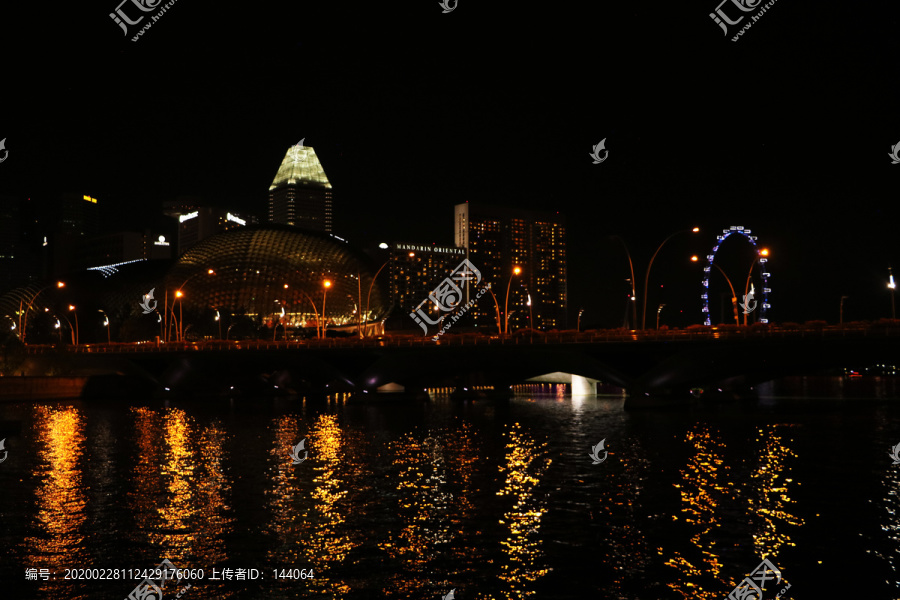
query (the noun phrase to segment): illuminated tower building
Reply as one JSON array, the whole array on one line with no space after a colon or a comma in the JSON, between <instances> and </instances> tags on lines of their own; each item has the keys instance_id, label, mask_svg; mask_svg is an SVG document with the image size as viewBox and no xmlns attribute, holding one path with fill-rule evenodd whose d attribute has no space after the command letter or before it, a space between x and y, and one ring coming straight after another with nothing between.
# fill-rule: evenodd
<instances>
[{"instance_id":1,"label":"illuminated tower building","mask_svg":"<svg viewBox=\"0 0 900 600\"><path fill-rule=\"evenodd\" d=\"M268 212L268 221L272 223L284 224L315 231L332 232L332 187L314 150L308 146L296 145L289 148L269 189Z\"/></svg>"},{"instance_id":2,"label":"illuminated tower building","mask_svg":"<svg viewBox=\"0 0 900 600\"><path fill-rule=\"evenodd\" d=\"M565 242L565 218L560 214L478 204L466 203L455 206L454 234L456 246L466 249L466 256L481 273L483 278L482 284L491 282L497 305L489 294L481 298L473 314L476 325L496 333L498 306L503 326L506 294L509 288L509 333L528 326L533 317L535 330L567 329L567 264ZM522 269L519 275L512 275L516 265ZM477 291L470 287L468 294L471 299Z\"/></svg>"}]
</instances>

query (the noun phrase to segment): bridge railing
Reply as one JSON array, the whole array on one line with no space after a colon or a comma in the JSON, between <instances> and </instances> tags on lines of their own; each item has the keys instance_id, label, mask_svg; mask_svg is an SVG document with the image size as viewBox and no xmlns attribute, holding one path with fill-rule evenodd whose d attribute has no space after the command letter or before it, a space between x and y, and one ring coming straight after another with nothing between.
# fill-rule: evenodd
<instances>
[{"instance_id":1,"label":"bridge railing","mask_svg":"<svg viewBox=\"0 0 900 600\"><path fill-rule=\"evenodd\" d=\"M505 336L491 336L474 333L446 334L436 342L431 337L403 336L381 336L374 338L333 338L292 341L243 340L239 341L210 340L198 342L83 344L77 346L29 345L24 350L29 354L40 354L59 351L77 353L132 353L255 350L349 348L369 349L382 347L483 346L649 342L722 339L727 340L747 339L861 337L900 337L900 326L871 325L870 326L776 327L761 328L736 326L698 329L633 331L609 330L538 332L520 332Z\"/></svg>"}]
</instances>

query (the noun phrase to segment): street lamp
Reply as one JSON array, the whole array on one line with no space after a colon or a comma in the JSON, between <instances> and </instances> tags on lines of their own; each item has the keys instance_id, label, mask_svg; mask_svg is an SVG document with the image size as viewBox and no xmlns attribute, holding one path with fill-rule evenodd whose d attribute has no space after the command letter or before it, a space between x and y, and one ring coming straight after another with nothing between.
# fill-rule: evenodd
<instances>
[{"instance_id":1,"label":"street lamp","mask_svg":"<svg viewBox=\"0 0 900 600\"><path fill-rule=\"evenodd\" d=\"M327 293L328 289L332 286L332 282L327 279L323 281L323 292L322 315L322 337L325 338L326 334L325 306Z\"/></svg>"},{"instance_id":2,"label":"street lamp","mask_svg":"<svg viewBox=\"0 0 900 600\"><path fill-rule=\"evenodd\" d=\"M582 314L584 311L584 309L580 309L578 314L576 331L580 333L580 321Z\"/></svg>"},{"instance_id":3,"label":"street lamp","mask_svg":"<svg viewBox=\"0 0 900 600\"><path fill-rule=\"evenodd\" d=\"M526 288L527 300L526 304L529 309L529 320L530 336L533 338L534 327L532 305L531 297Z\"/></svg>"},{"instance_id":4,"label":"street lamp","mask_svg":"<svg viewBox=\"0 0 900 600\"><path fill-rule=\"evenodd\" d=\"M378 270L373 277L371 282L369 288L367 296L366 309L364 320L364 325L366 332L366 336L368 333L368 326L367 322L369 314L370 302L371 293L376 279L379 274L384 267L388 265L390 261L386 261Z\"/></svg>"},{"instance_id":5,"label":"street lamp","mask_svg":"<svg viewBox=\"0 0 900 600\"><path fill-rule=\"evenodd\" d=\"M108 336L108 345L112 344L111 343L110 327L110 323L108 317L108 315L102 309L98 309L98 313L99 312L103 313L105 318L104 325L106 328Z\"/></svg>"},{"instance_id":6,"label":"street lamp","mask_svg":"<svg viewBox=\"0 0 900 600\"><path fill-rule=\"evenodd\" d=\"M168 285L166 285L164 298L165 316L166 323L165 327L166 335L166 342L168 342L169 332L169 325L168 323L169 311L167 299L168 293ZM182 282L182 284L177 288L175 293L176 299L180 298L184 295L181 291L188 281L203 273L194 273ZM212 275L216 275L214 269L208 268L205 274ZM182 324L179 322L176 328L181 338L181 330ZM173 301L172 313L173 321L175 320L174 315L174 303ZM180 307L180 314L183 314L183 312Z\"/></svg>"},{"instance_id":7,"label":"street lamp","mask_svg":"<svg viewBox=\"0 0 900 600\"><path fill-rule=\"evenodd\" d=\"M744 301L746 304L747 300L747 295L749 291L752 273L754 267L761 258L767 258L769 255L769 250L763 247L754 258L750 266L745 286ZM747 310L745 307L744 318L744 326L747 326L748 314Z\"/></svg>"},{"instance_id":8,"label":"street lamp","mask_svg":"<svg viewBox=\"0 0 900 600\"><path fill-rule=\"evenodd\" d=\"M183 301L179 303L179 315L178 322L176 326L177 337L178 337L177 341L182 342L183 340ZM179 289L175 291L176 303L184 296L184 293Z\"/></svg>"},{"instance_id":9,"label":"street lamp","mask_svg":"<svg viewBox=\"0 0 900 600\"><path fill-rule=\"evenodd\" d=\"M509 315L508 310L508 302L511 283L513 275L519 275L522 270L519 266L514 266L513 270L513 274L509 278L506 294L505 302L504 315L504 334L508 334Z\"/></svg>"},{"instance_id":10,"label":"street lamp","mask_svg":"<svg viewBox=\"0 0 900 600\"><path fill-rule=\"evenodd\" d=\"M75 320L75 346L79 345L79 328L76 307L70 304L68 308L74 314Z\"/></svg>"},{"instance_id":11,"label":"street lamp","mask_svg":"<svg viewBox=\"0 0 900 600\"><path fill-rule=\"evenodd\" d=\"M643 299L642 322L642 329L645 329L646 321L647 295L649 282L649 275L654 260L661 248L673 237L682 233L691 232L695 233L699 232L699 227L695 227L689 230L683 230L675 232L666 238L655 251L648 265L645 277Z\"/></svg>"},{"instance_id":12,"label":"street lamp","mask_svg":"<svg viewBox=\"0 0 900 600\"><path fill-rule=\"evenodd\" d=\"M722 274L725 278L732 292L732 301L734 312L734 316L736 325L740 325L737 300L736 294L732 283L723 269L713 262L712 265L718 269Z\"/></svg>"},{"instance_id":13,"label":"street lamp","mask_svg":"<svg viewBox=\"0 0 900 600\"><path fill-rule=\"evenodd\" d=\"M498 336L502 336L503 331L502 328L502 324L499 306L499 304L495 294L494 293L491 288L491 284L490 283L486 286L494 301L496 310L496 321L498 328Z\"/></svg>"},{"instance_id":14,"label":"street lamp","mask_svg":"<svg viewBox=\"0 0 900 600\"><path fill-rule=\"evenodd\" d=\"M892 320L896 320L895 307L895 291L896 285L892 273L891 267L889 265L889 282L887 286L891 291L892 305Z\"/></svg>"},{"instance_id":15,"label":"street lamp","mask_svg":"<svg viewBox=\"0 0 900 600\"><path fill-rule=\"evenodd\" d=\"M218 323L219 338L221 341L222 337L221 326L221 321L220 314L218 309L215 309L216 311L215 321Z\"/></svg>"},{"instance_id":16,"label":"street lamp","mask_svg":"<svg viewBox=\"0 0 900 600\"><path fill-rule=\"evenodd\" d=\"M54 286L54 284L51 284L41 289L33 295L23 314L22 307L22 302L20 299L19 312L19 320L20 340L24 345L26 340L27 320L28 312L39 295L44 291ZM61 281L57 281L55 285L58 289L65 287L65 283Z\"/></svg>"},{"instance_id":17,"label":"street lamp","mask_svg":"<svg viewBox=\"0 0 900 600\"><path fill-rule=\"evenodd\" d=\"M635 281L633 264L631 256L624 239L617 235L613 237L621 241L626 253L628 259L631 277L628 281L630 282L632 290L631 299L633 301L632 306L633 319L634 327L637 328L636 301ZM626 321L627 319L627 304L626 306Z\"/></svg>"},{"instance_id":18,"label":"street lamp","mask_svg":"<svg viewBox=\"0 0 900 600\"><path fill-rule=\"evenodd\" d=\"M660 314L662 310L666 305L667 304L660 304L657 311L657 318L656 327L657 331L659 330L659 326Z\"/></svg>"}]
</instances>

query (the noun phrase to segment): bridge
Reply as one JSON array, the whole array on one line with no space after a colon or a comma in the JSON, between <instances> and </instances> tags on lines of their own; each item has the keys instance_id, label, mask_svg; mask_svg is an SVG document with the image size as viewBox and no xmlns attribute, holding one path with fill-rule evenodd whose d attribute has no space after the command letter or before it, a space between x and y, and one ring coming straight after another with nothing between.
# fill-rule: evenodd
<instances>
[{"instance_id":1,"label":"bridge","mask_svg":"<svg viewBox=\"0 0 900 600\"><path fill-rule=\"evenodd\" d=\"M301 342L221 341L158 344L152 343L67 346L28 346L26 367L31 375L52 369L55 373L95 377L98 382L115 380L118 392L154 389L158 392L204 395L260 394L293 392L311 396L345 392L362 396L390 389L416 394L427 388L449 387L462 390L491 388L505 394L512 385L536 381L571 382L573 393L594 393L598 382L625 388L628 408L670 403L687 398L692 389L741 394L756 384L789 375L813 374L836 368L900 363L900 327L871 325L862 327L778 328L706 328L694 331L522 333L504 338L473 334L445 335L437 342L422 337L334 338Z\"/></svg>"}]
</instances>

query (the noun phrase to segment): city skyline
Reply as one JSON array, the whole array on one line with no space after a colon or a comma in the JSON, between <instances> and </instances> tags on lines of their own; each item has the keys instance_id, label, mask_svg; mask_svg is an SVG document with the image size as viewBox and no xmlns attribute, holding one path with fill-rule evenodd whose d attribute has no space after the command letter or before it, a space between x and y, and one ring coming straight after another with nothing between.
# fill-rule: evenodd
<instances>
[{"instance_id":1,"label":"city skyline","mask_svg":"<svg viewBox=\"0 0 900 600\"><path fill-rule=\"evenodd\" d=\"M868 45L847 48L824 45L814 57L802 55L795 64L783 60L781 48L817 39L783 4L734 44L704 15L667 15L671 22L642 13L640 34L632 39L604 24L549 48L533 48L524 32L509 33L516 52L498 75L493 44L486 40L445 60L437 53L409 53L409 43L436 49L453 46L459 33L477 24L500 24L498 12L436 14L407 40L385 39L372 31L292 34L279 29L248 53L213 35L210 55L186 51L196 30L208 30L201 10L182 4L136 43L120 44L121 31L102 19L87 19L76 53L59 55L52 81L14 70L9 74L11 115L0 135L8 155L0 167L0 195L41 199L72 190L99 198L113 223L135 227L152 218L161 202L188 194L264 216L266 191L286 149L302 139L315 150L340 196L334 215L334 233L363 248L399 239L450 245L453 205L468 201L539 210L558 210L569 218L569 318L584 307L583 323L612 326L621 321L629 275L619 236L624 238L640 273L659 243L675 230L699 225L703 243L673 240L655 260L651 284L685 289L685 301L662 300L670 311L683 301L684 323L699 322L701 270L682 263L685 255L708 253L720 229L739 225L752 228L772 250L772 321L837 320L842 295L846 320L889 317L888 267L900 263L893 233L900 211L890 199L900 170L887 154L900 139L900 120L890 109L898 82L868 57L891 55L886 43L867 35ZM599 39L630 58L605 62L600 79L590 72ZM284 58L313 51L318 58L297 78L283 78ZM658 54L638 41L650 35L685 44L676 52ZM116 76L151 58L154 67L134 76ZM596 165L589 153L603 139L608 156ZM47 169L47 155L54 147L60 154ZM288 12L308 19L310 8ZM59 39L72 39L67 27Z\"/></svg>"}]
</instances>

